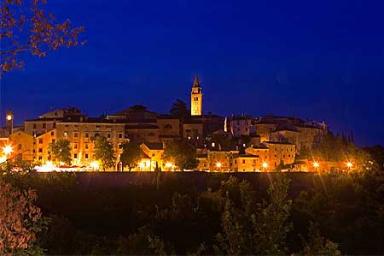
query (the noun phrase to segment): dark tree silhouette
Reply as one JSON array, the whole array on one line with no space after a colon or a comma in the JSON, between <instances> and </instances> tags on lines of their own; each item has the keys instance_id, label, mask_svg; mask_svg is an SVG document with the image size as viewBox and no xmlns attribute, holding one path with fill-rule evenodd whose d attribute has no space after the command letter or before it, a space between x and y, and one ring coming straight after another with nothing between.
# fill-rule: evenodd
<instances>
[{"instance_id":1,"label":"dark tree silhouette","mask_svg":"<svg viewBox=\"0 0 384 256\"><path fill-rule=\"evenodd\" d=\"M182 119L185 119L189 117L190 115L189 110L185 102L179 99L177 99L173 104L170 110L170 114L174 116L178 117Z\"/></svg>"},{"instance_id":2,"label":"dark tree silhouette","mask_svg":"<svg viewBox=\"0 0 384 256\"><path fill-rule=\"evenodd\" d=\"M142 153L139 145L135 143L131 142L127 142L122 145L122 147L123 151L120 157L120 161L121 161L123 165L123 169L126 165L129 169L130 172L132 168L136 167L138 161L140 160L141 156Z\"/></svg>"}]
</instances>

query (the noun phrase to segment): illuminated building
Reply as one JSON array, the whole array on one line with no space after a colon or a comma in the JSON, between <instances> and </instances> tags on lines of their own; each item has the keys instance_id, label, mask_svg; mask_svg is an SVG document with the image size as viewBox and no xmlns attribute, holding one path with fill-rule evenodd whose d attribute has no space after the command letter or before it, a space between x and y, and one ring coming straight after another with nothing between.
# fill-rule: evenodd
<instances>
[{"instance_id":1,"label":"illuminated building","mask_svg":"<svg viewBox=\"0 0 384 256\"><path fill-rule=\"evenodd\" d=\"M191 92L191 116L202 116L203 110L203 98L202 89L200 85L200 81L197 75L194 80Z\"/></svg>"}]
</instances>

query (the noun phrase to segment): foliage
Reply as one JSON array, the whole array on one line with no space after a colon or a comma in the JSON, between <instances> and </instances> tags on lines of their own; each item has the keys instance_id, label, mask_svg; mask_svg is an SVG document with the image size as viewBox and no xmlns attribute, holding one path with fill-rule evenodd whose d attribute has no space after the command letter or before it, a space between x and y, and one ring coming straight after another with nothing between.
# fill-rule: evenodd
<instances>
[{"instance_id":1,"label":"foliage","mask_svg":"<svg viewBox=\"0 0 384 256\"><path fill-rule=\"evenodd\" d=\"M125 238L121 237L118 242L118 246L117 253L125 255L167 255L165 248L165 244L162 240L155 236L153 234L149 228L145 227L141 227L137 233L132 234Z\"/></svg>"},{"instance_id":2,"label":"foliage","mask_svg":"<svg viewBox=\"0 0 384 256\"><path fill-rule=\"evenodd\" d=\"M277 176L268 189L268 201L255 205L250 184L244 181L240 182L231 178L227 181L231 185L232 189L227 191L224 213L223 212L222 219L223 233L220 233L217 237L219 244L216 248L220 254L233 255L253 254L270 255L281 255L286 253L285 242L287 234L290 230L290 226L287 222L290 213L291 201L287 199L289 185L289 181L282 176ZM233 194L237 194L236 199L234 200Z\"/></svg>"},{"instance_id":3,"label":"foliage","mask_svg":"<svg viewBox=\"0 0 384 256\"><path fill-rule=\"evenodd\" d=\"M117 173L113 175L98 174L34 173L19 175L14 173L3 176L15 187L36 189L39 195L38 206L48 211L44 214L53 213L48 229L39 236L39 244L49 255L134 254L169 254L186 255L193 251L194 255L233 254L242 254L339 255L339 250L346 254L382 255L384 251L382 243L384 236L384 172L379 171L351 174L333 174L257 173L248 174L244 173L220 174L189 172L162 173L161 186L157 188L153 182L154 173ZM291 181L288 188L287 176ZM294 202L291 209L290 200Z\"/></svg>"},{"instance_id":4,"label":"foliage","mask_svg":"<svg viewBox=\"0 0 384 256\"><path fill-rule=\"evenodd\" d=\"M142 153L139 145L135 143L129 142L127 142L123 144L122 145L123 152L120 156L120 161L122 162L123 166L123 167L128 166L130 172L132 168L136 167L137 163L141 158L141 155Z\"/></svg>"},{"instance_id":5,"label":"foliage","mask_svg":"<svg viewBox=\"0 0 384 256\"><path fill-rule=\"evenodd\" d=\"M368 154L354 145L352 141L344 136L336 136L329 132L320 142L320 143L314 146L313 151L307 154L315 158L322 159L326 161L344 161L352 159L357 165L362 166L370 159Z\"/></svg>"},{"instance_id":6,"label":"foliage","mask_svg":"<svg viewBox=\"0 0 384 256\"><path fill-rule=\"evenodd\" d=\"M23 65L23 61L21 59L25 54L29 54L40 57L46 56L48 51L56 50L63 47L70 47L79 45L79 35L85 30L81 27L72 27L71 23L68 19L61 23L57 21L53 14L46 11L45 8L46 0L3 0L0 5L0 38L2 47L0 51L0 75L6 72L10 71Z\"/></svg>"},{"instance_id":7,"label":"foliage","mask_svg":"<svg viewBox=\"0 0 384 256\"><path fill-rule=\"evenodd\" d=\"M364 151L370 154L370 155L375 162L378 166L380 168L384 169L384 147L380 145L375 145L377 146L369 147L364 148Z\"/></svg>"},{"instance_id":8,"label":"foliage","mask_svg":"<svg viewBox=\"0 0 384 256\"><path fill-rule=\"evenodd\" d=\"M65 163L65 164L70 165L71 163L71 154L70 141L63 139L59 140L58 140L50 144L50 149L52 153L54 160Z\"/></svg>"},{"instance_id":9,"label":"foliage","mask_svg":"<svg viewBox=\"0 0 384 256\"><path fill-rule=\"evenodd\" d=\"M338 246L337 244L321 236L317 226L314 224L312 222L309 228L309 241L305 243L303 251L301 254L304 255L327 255L340 256L341 252L339 251Z\"/></svg>"},{"instance_id":10,"label":"foliage","mask_svg":"<svg viewBox=\"0 0 384 256\"><path fill-rule=\"evenodd\" d=\"M94 158L97 160L101 161L101 162L103 169L114 167L115 165L116 160L114 150L112 145L105 137L99 136L95 138L94 143Z\"/></svg>"},{"instance_id":11,"label":"foliage","mask_svg":"<svg viewBox=\"0 0 384 256\"><path fill-rule=\"evenodd\" d=\"M163 159L166 161L174 162L176 166L177 166L183 170L186 169L193 169L197 167L198 163L197 159L196 158L196 151L193 145L184 140L178 140L176 141L170 142L166 144L163 156Z\"/></svg>"},{"instance_id":12,"label":"foliage","mask_svg":"<svg viewBox=\"0 0 384 256\"><path fill-rule=\"evenodd\" d=\"M186 103L183 101L179 99L177 99L173 104L170 110L170 114L181 119L185 119L189 117L190 115L190 113Z\"/></svg>"},{"instance_id":13,"label":"foliage","mask_svg":"<svg viewBox=\"0 0 384 256\"><path fill-rule=\"evenodd\" d=\"M0 254L3 255L28 254L33 253L33 255L42 254L42 250L36 245L37 238L37 234L43 229L44 225L41 211L35 204L37 196L33 190L19 190L10 184L0 179Z\"/></svg>"}]
</instances>

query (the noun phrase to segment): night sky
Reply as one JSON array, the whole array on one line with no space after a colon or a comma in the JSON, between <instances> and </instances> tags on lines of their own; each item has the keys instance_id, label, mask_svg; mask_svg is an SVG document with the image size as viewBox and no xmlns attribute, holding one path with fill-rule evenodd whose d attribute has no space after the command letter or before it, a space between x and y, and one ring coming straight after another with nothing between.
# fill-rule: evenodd
<instances>
[{"instance_id":1,"label":"night sky","mask_svg":"<svg viewBox=\"0 0 384 256\"><path fill-rule=\"evenodd\" d=\"M238 113L257 115L268 114L289 115L326 121L334 131L353 131L357 142L362 145L384 144L384 1L350 0L295 1L279 0L250 1L206 0L119 0L50 0L48 5L57 15L60 20L69 16L74 24L84 26L86 31L83 37L87 42L84 46L57 51L43 59L33 58L27 59L25 69L7 74L2 80L2 108L14 110L18 123L56 107L77 106L90 116L114 112L135 104L142 104L157 112L167 112L175 99L180 98L189 103L189 94L194 74L200 74L205 95L204 110L223 115Z\"/></svg>"}]
</instances>

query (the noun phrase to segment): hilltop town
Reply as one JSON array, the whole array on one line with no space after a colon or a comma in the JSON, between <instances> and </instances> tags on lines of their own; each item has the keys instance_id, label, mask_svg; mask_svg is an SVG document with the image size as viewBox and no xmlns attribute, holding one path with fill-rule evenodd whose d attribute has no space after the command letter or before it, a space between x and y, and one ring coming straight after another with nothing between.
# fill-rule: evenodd
<instances>
[{"instance_id":1,"label":"hilltop town","mask_svg":"<svg viewBox=\"0 0 384 256\"><path fill-rule=\"evenodd\" d=\"M59 109L45 113L34 119L25 120L23 125L19 127L14 126L14 113L8 112L6 116L6 125L1 131L1 140L4 150L3 162L9 159L17 159L40 166L51 168L63 165L80 170L94 170L102 168L100 162L95 157L95 139L102 136L111 146L114 157L114 163L103 169L118 170L123 170L124 165L120 159L124 143L133 143L139 145L141 152L140 160L129 169L133 171L180 170L184 168L164 157L164 151L170 143L177 141L183 141L194 147L196 163L191 169L203 171L239 171L246 172L269 171L286 168L297 171L309 171L319 167L318 163L312 159L304 159L302 152L310 152L329 132L327 125L323 122L309 121L294 117L276 116L271 115L255 117L246 115L221 116L212 114L205 114L203 110L203 91L198 76L193 81L191 92L190 109L180 100L176 101L169 114L162 114L148 110L145 106L137 105L128 108L117 113L113 113L98 117L89 117L74 107ZM52 144L63 140L68 141L70 146L70 164L59 163L55 164L56 160L52 152Z\"/></svg>"}]
</instances>

